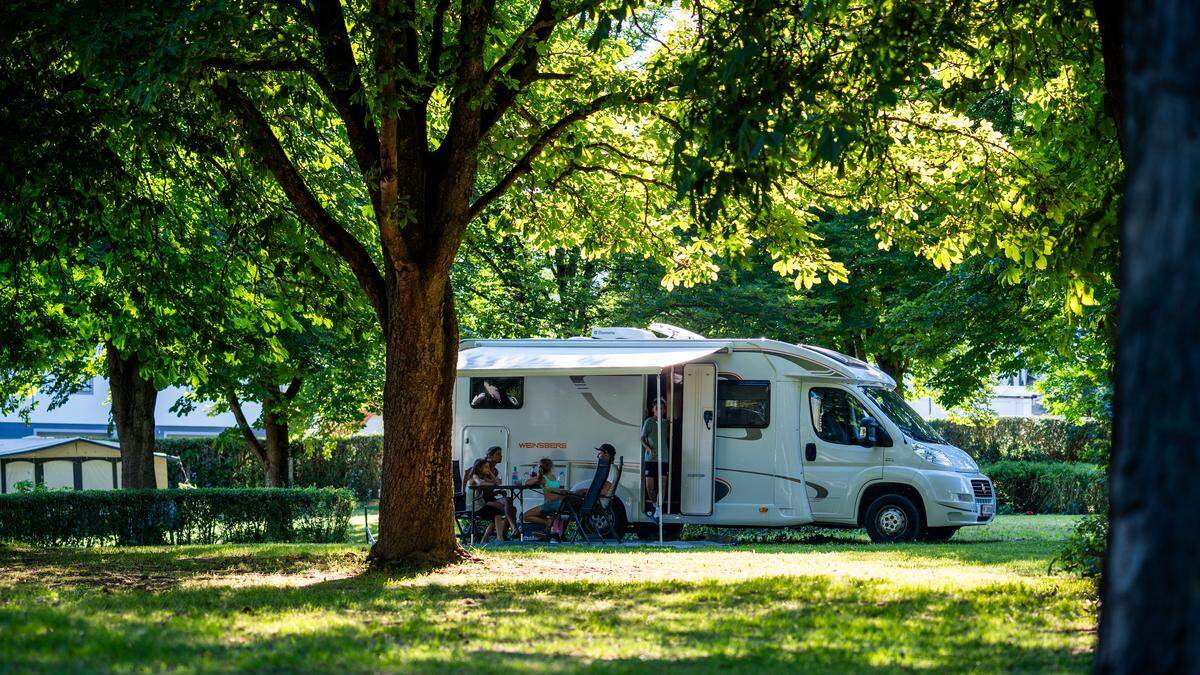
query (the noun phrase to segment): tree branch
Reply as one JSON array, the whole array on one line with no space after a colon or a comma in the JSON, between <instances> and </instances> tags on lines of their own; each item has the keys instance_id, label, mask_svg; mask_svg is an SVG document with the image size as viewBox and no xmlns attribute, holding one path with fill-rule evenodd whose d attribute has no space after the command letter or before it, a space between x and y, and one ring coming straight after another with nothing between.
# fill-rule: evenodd
<instances>
[{"instance_id":1,"label":"tree branch","mask_svg":"<svg viewBox=\"0 0 1200 675\"><path fill-rule=\"evenodd\" d=\"M518 36L485 76L485 83L488 88L494 88L495 98L492 105L481 110L480 133L485 136L512 105L520 92L529 84L536 73L541 58L536 44L548 40L557 24L577 12L556 16L551 0L541 0L532 22ZM511 85L506 81L499 81L501 72L516 83ZM513 59L512 66L506 71L502 69L509 59ZM586 6L577 11L583 11Z\"/></svg>"},{"instance_id":2,"label":"tree branch","mask_svg":"<svg viewBox=\"0 0 1200 675\"><path fill-rule=\"evenodd\" d=\"M294 377L290 382L286 389L282 393L285 399L290 402L297 396L303 384L303 380L298 377Z\"/></svg>"},{"instance_id":3,"label":"tree branch","mask_svg":"<svg viewBox=\"0 0 1200 675\"><path fill-rule=\"evenodd\" d=\"M266 452L262 445L254 433L245 416L239 400L234 393L230 392L227 395L227 401L238 425L251 450L255 453L262 462L266 463Z\"/></svg>"},{"instance_id":4,"label":"tree branch","mask_svg":"<svg viewBox=\"0 0 1200 675\"><path fill-rule=\"evenodd\" d=\"M656 162L624 151L607 142L600 141L587 144L585 147L593 149L602 149L616 155L629 161L639 163L648 166L666 167L668 162Z\"/></svg>"},{"instance_id":5,"label":"tree branch","mask_svg":"<svg viewBox=\"0 0 1200 675\"><path fill-rule=\"evenodd\" d=\"M600 166L582 165L575 162L570 162L567 168L550 182L549 186L554 188L573 173L605 173L616 178L636 181L648 186L655 186L671 190L675 187L664 181L619 171L606 167Z\"/></svg>"},{"instance_id":6,"label":"tree branch","mask_svg":"<svg viewBox=\"0 0 1200 675\"><path fill-rule=\"evenodd\" d=\"M349 143L377 215L382 208L379 179L380 163L380 140L368 107L361 73L354 56L340 0L314 0L313 20L332 85L326 94L333 104L345 126Z\"/></svg>"},{"instance_id":7,"label":"tree branch","mask_svg":"<svg viewBox=\"0 0 1200 675\"><path fill-rule=\"evenodd\" d=\"M380 321L385 323L387 318L386 294L384 281L374 261L360 242L327 212L313 194L284 150L264 116L234 82L223 83L213 83L212 88L220 104L240 122L251 146L272 174L299 214L329 246L346 260L372 304Z\"/></svg>"},{"instance_id":8,"label":"tree branch","mask_svg":"<svg viewBox=\"0 0 1200 675\"><path fill-rule=\"evenodd\" d=\"M426 70L426 79L434 83L440 78L441 70L441 60L444 49L445 18L449 8L450 0L438 0L434 12L431 35L431 43ZM432 83L428 91L432 91Z\"/></svg>"},{"instance_id":9,"label":"tree branch","mask_svg":"<svg viewBox=\"0 0 1200 675\"><path fill-rule=\"evenodd\" d=\"M619 103L629 103L633 104L647 102L650 98L626 99L622 96L610 93L596 98L586 106L567 115L545 130L514 165L493 187L478 198L471 206L469 214L471 219L477 216L492 202L501 196L519 179L532 169L532 162L552 143L572 125L611 105Z\"/></svg>"}]
</instances>

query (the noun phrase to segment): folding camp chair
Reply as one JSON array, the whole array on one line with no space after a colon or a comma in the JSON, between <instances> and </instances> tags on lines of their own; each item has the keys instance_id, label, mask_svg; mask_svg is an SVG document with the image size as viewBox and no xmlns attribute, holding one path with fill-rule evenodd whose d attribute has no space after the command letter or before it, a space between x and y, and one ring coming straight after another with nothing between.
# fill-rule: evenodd
<instances>
[{"instance_id":1,"label":"folding camp chair","mask_svg":"<svg viewBox=\"0 0 1200 675\"><path fill-rule=\"evenodd\" d=\"M620 484L621 477L623 473L623 455L617 461L615 472L610 471L613 475L611 481L613 487L608 495L601 495L597 501L597 507L590 516L584 516L588 521L589 528L600 535L611 534L614 540L621 542L623 533L616 531L619 521L616 515L614 504L617 499L617 488Z\"/></svg>"},{"instance_id":2,"label":"folding camp chair","mask_svg":"<svg viewBox=\"0 0 1200 675\"><path fill-rule=\"evenodd\" d=\"M584 537L589 533L602 539L610 536L619 543L622 538L622 532L617 532L617 507L613 504L618 502L617 497L617 487L620 483L620 476L625 470L625 457L617 459L617 471L612 471L610 467L612 490L606 495L601 495L596 500L595 507L589 512L581 512L579 517L584 527L576 527L576 537L581 530L586 530Z\"/></svg>"},{"instance_id":3,"label":"folding camp chair","mask_svg":"<svg viewBox=\"0 0 1200 675\"><path fill-rule=\"evenodd\" d=\"M586 543L593 543L592 536L603 540L606 530L617 540L610 498L602 505L601 500L601 492L612 464L601 461L597 466L596 472L587 492L582 497L578 495L568 495L563 498L558 513L544 515L552 520L564 520L564 530L573 521L576 526L571 542L577 541L581 535ZM592 521L603 518L608 514L607 527L597 527ZM616 478L619 480L620 468Z\"/></svg>"},{"instance_id":4,"label":"folding camp chair","mask_svg":"<svg viewBox=\"0 0 1200 675\"><path fill-rule=\"evenodd\" d=\"M454 513L455 525L460 539L464 542L470 541L472 524L474 524L474 533L478 540L486 530L487 523L483 522L476 518L472 518L472 514L469 508L469 499L464 484L464 476L460 469L460 464L459 460L452 460L452 467L454 486Z\"/></svg>"}]
</instances>

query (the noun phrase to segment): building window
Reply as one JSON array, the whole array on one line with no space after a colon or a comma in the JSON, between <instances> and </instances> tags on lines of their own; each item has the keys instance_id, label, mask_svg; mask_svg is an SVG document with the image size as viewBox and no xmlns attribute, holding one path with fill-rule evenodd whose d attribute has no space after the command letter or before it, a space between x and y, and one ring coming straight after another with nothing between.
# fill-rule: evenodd
<instances>
[{"instance_id":1,"label":"building window","mask_svg":"<svg viewBox=\"0 0 1200 675\"><path fill-rule=\"evenodd\" d=\"M470 404L473 409L520 409L523 405L523 378L470 378Z\"/></svg>"},{"instance_id":2,"label":"building window","mask_svg":"<svg viewBox=\"0 0 1200 675\"><path fill-rule=\"evenodd\" d=\"M717 394L717 426L725 428L765 428L769 426L770 408L770 382L765 380L737 380L723 379L718 381Z\"/></svg>"}]
</instances>

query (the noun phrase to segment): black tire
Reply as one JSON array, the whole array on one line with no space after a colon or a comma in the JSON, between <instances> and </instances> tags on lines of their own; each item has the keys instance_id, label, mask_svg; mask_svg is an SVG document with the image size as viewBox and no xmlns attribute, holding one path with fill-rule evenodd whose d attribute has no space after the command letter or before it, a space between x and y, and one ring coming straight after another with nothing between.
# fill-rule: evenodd
<instances>
[{"instance_id":1,"label":"black tire","mask_svg":"<svg viewBox=\"0 0 1200 675\"><path fill-rule=\"evenodd\" d=\"M608 512L603 514L595 513L585 517L588 524L588 532L594 534L600 534L607 537L611 521L618 539L622 539L628 527L628 523L624 505L620 499L614 499Z\"/></svg>"},{"instance_id":2,"label":"black tire","mask_svg":"<svg viewBox=\"0 0 1200 675\"><path fill-rule=\"evenodd\" d=\"M616 520L615 529L619 539L623 539L628 530L629 526L627 514L625 506L619 497L614 497L611 506L613 512Z\"/></svg>"},{"instance_id":3,"label":"black tire","mask_svg":"<svg viewBox=\"0 0 1200 675\"><path fill-rule=\"evenodd\" d=\"M868 507L865 514L864 525L873 543L895 543L910 542L916 539L923 529L922 518L919 510L911 500L900 494L888 494L877 498Z\"/></svg>"},{"instance_id":4,"label":"black tire","mask_svg":"<svg viewBox=\"0 0 1200 675\"><path fill-rule=\"evenodd\" d=\"M960 529L956 525L949 527L926 527L922 535L921 540L928 542L943 542L948 540Z\"/></svg>"}]
</instances>

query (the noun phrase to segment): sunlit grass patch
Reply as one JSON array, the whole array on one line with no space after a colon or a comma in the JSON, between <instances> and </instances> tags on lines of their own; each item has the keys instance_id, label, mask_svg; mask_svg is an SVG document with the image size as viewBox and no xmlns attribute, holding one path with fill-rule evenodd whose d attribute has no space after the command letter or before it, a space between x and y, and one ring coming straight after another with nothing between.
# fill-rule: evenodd
<instances>
[{"instance_id":1,"label":"sunlit grass patch","mask_svg":"<svg viewBox=\"0 0 1200 675\"><path fill-rule=\"evenodd\" d=\"M66 671L221 670L337 671L430 670L563 672L582 669L617 672L759 670L861 671L866 669L1083 670L1089 666L1096 611L1091 583L1045 570L1058 543L1033 535L1048 528L1045 522L1017 519L1006 521L1002 541L878 547L852 541L811 546L781 545L680 550L559 548L476 550L472 561L430 572L390 577L364 571L362 547L280 545L48 551L0 548L0 565L9 581L0 600L0 662L14 670ZM148 574L157 583L121 585L95 582L106 577L135 579Z\"/></svg>"}]
</instances>

